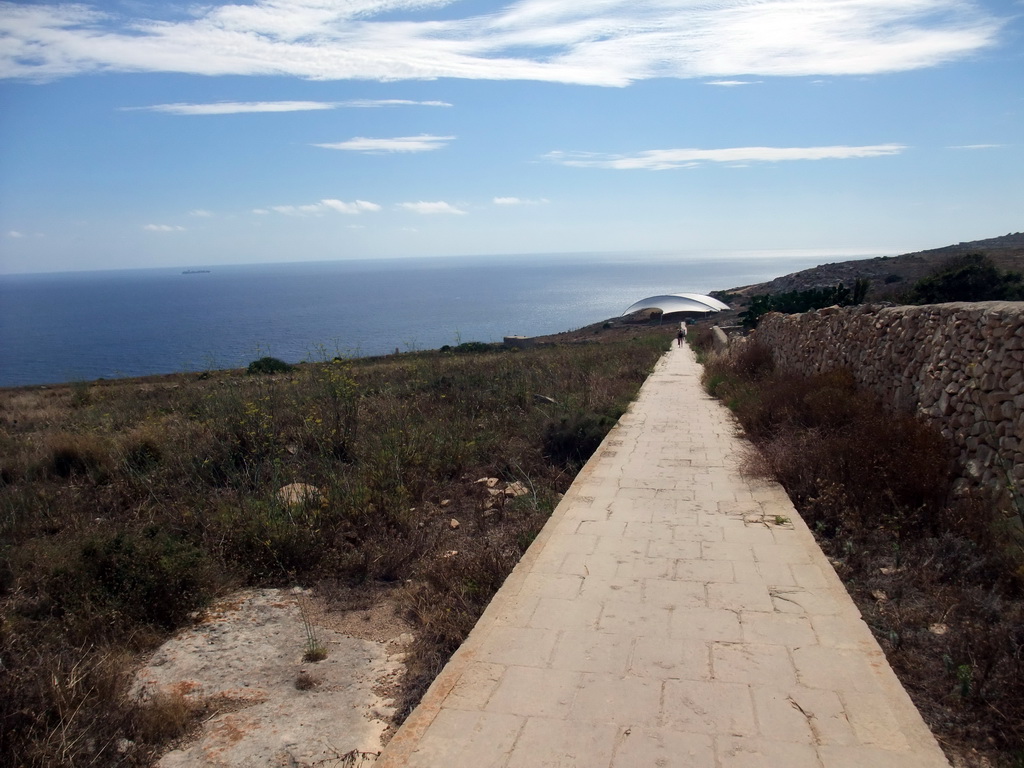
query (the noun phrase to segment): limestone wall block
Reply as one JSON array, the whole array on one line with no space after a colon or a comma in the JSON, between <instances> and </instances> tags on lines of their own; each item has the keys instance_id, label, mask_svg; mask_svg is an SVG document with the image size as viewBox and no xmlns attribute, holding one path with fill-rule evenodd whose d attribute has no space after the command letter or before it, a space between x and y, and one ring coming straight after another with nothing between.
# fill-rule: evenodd
<instances>
[{"instance_id":1,"label":"limestone wall block","mask_svg":"<svg viewBox=\"0 0 1024 768\"><path fill-rule=\"evenodd\" d=\"M985 420L991 422L999 422L1002 418L1002 410L1001 403L989 403L983 407L983 412Z\"/></svg>"}]
</instances>

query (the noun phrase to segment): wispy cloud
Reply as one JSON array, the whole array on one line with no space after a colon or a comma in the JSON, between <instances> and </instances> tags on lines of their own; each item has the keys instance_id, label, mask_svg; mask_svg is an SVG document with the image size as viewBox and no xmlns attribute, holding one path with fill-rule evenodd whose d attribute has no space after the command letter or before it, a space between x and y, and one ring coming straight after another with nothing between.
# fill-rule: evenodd
<instances>
[{"instance_id":1,"label":"wispy cloud","mask_svg":"<svg viewBox=\"0 0 1024 768\"><path fill-rule=\"evenodd\" d=\"M452 103L443 101L433 100L420 101L396 99L380 99L376 100L362 99L337 102L337 107L356 108L380 108L396 106L417 106L440 107L453 107Z\"/></svg>"},{"instance_id":2,"label":"wispy cloud","mask_svg":"<svg viewBox=\"0 0 1024 768\"><path fill-rule=\"evenodd\" d=\"M178 232L185 231L184 227L178 225L156 224L147 224L142 227L146 231L163 233Z\"/></svg>"},{"instance_id":3,"label":"wispy cloud","mask_svg":"<svg viewBox=\"0 0 1024 768\"><path fill-rule=\"evenodd\" d=\"M541 204L545 204L549 202L546 198L534 199L525 199L517 197L493 197L493 204L501 206L537 205Z\"/></svg>"},{"instance_id":4,"label":"wispy cloud","mask_svg":"<svg viewBox=\"0 0 1024 768\"><path fill-rule=\"evenodd\" d=\"M443 136L422 135L409 137L375 138L357 137L346 141L335 143L319 143L313 145L318 147L335 150L354 151L371 154L386 153L410 153L432 151L442 148L455 139L455 136Z\"/></svg>"},{"instance_id":5,"label":"wispy cloud","mask_svg":"<svg viewBox=\"0 0 1024 768\"><path fill-rule=\"evenodd\" d=\"M467 212L445 201L428 202L421 201L417 202L409 202L399 203L397 207L423 215L446 214L465 215Z\"/></svg>"},{"instance_id":6,"label":"wispy cloud","mask_svg":"<svg viewBox=\"0 0 1024 768\"><path fill-rule=\"evenodd\" d=\"M381 206L375 203L359 200L352 202L346 202L335 199L323 199L316 203L301 205L283 205L254 209L253 213L259 215L266 215L272 211L291 216L299 216L322 215L328 212L335 212L347 215L358 215L364 213L381 211Z\"/></svg>"},{"instance_id":7,"label":"wispy cloud","mask_svg":"<svg viewBox=\"0 0 1024 768\"><path fill-rule=\"evenodd\" d=\"M21 239L26 236L21 232L16 230L11 230L7 232L7 237L14 239Z\"/></svg>"},{"instance_id":8,"label":"wispy cloud","mask_svg":"<svg viewBox=\"0 0 1024 768\"><path fill-rule=\"evenodd\" d=\"M615 155L594 153L557 151L546 154L545 158L560 165L623 170L663 170L697 166L706 163L719 163L738 164L756 162L776 162L806 160L866 158L899 154L907 148L903 144L883 144L864 146L783 147L745 147L714 149L669 149L649 150L627 155Z\"/></svg>"},{"instance_id":9,"label":"wispy cloud","mask_svg":"<svg viewBox=\"0 0 1024 768\"><path fill-rule=\"evenodd\" d=\"M733 87L756 84L761 81L739 80L714 80L706 82L709 85L728 87Z\"/></svg>"},{"instance_id":10,"label":"wispy cloud","mask_svg":"<svg viewBox=\"0 0 1024 768\"><path fill-rule=\"evenodd\" d=\"M977 0L759 0L751 3L732 0L603 0L594 4L571 0L510 0L476 15L458 12L465 6L452 0L254 0L250 3L212 3L193 5L187 17L171 19L132 17L105 11L96 0L91 3L4 2L0 16L0 76L45 79L91 72L172 72L208 75L277 75L319 80L366 79L385 81L437 78L528 80L615 86L650 78L730 78L752 76L875 74L925 68L968 56L997 42L1004 21Z\"/></svg>"},{"instance_id":11,"label":"wispy cloud","mask_svg":"<svg viewBox=\"0 0 1024 768\"><path fill-rule=\"evenodd\" d=\"M196 209L189 212L189 216L200 218L211 218L215 215L212 212L204 209Z\"/></svg>"},{"instance_id":12,"label":"wispy cloud","mask_svg":"<svg viewBox=\"0 0 1024 768\"><path fill-rule=\"evenodd\" d=\"M376 212L381 210L381 206L371 202L359 200L350 203L341 201L336 199L323 199L320 204L331 210L348 215L356 215L367 212Z\"/></svg>"},{"instance_id":13,"label":"wispy cloud","mask_svg":"<svg viewBox=\"0 0 1024 768\"><path fill-rule=\"evenodd\" d=\"M146 111L182 115L219 115L261 113L285 113L289 112L331 110L342 108L378 108L398 106L417 106L450 107L450 103L439 101L416 101L395 99L377 100L357 100L331 102L317 101L270 101L248 102L176 103L136 107L122 107L121 111Z\"/></svg>"},{"instance_id":14,"label":"wispy cloud","mask_svg":"<svg viewBox=\"0 0 1024 768\"><path fill-rule=\"evenodd\" d=\"M975 144L973 145L968 145L952 146L948 149L963 150L980 150L1004 148L1007 145L999 144Z\"/></svg>"}]
</instances>

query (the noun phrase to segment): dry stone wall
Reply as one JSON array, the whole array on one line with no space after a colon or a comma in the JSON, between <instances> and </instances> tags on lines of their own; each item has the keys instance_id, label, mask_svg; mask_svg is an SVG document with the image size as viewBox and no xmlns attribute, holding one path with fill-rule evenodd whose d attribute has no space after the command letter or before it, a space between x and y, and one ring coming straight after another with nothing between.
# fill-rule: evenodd
<instances>
[{"instance_id":1,"label":"dry stone wall","mask_svg":"<svg viewBox=\"0 0 1024 768\"><path fill-rule=\"evenodd\" d=\"M876 393L888 408L916 413L935 424L954 447L962 471L962 484L1005 491L1009 484L1024 490L1024 302L981 302L920 306L829 308L797 315L770 314L762 319L754 336L770 348L778 368L807 375L841 367L850 368L858 384Z\"/></svg>"}]
</instances>

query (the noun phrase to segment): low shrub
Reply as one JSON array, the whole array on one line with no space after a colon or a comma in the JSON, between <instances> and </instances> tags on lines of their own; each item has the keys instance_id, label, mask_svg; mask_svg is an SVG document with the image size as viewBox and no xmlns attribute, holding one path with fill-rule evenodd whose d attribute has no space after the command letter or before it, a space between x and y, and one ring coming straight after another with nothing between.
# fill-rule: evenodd
<instances>
[{"instance_id":1,"label":"low shrub","mask_svg":"<svg viewBox=\"0 0 1024 768\"><path fill-rule=\"evenodd\" d=\"M118 532L111 535L97 534L83 543L77 559L65 572L57 571L55 596L62 611L75 611L75 601L82 601L106 612L116 614L119 620L169 629L182 625L192 612L205 605L217 587L212 565L205 554L193 544L158 528L150 528L140 533Z\"/></svg>"},{"instance_id":2,"label":"low shrub","mask_svg":"<svg viewBox=\"0 0 1024 768\"><path fill-rule=\"evenodd\" d=\"M136 474L144 474L158 465L163 457L163 442L154 433L147 430L136 430L128 435L122 444L122 461L129 472Z\"/></svg>"},{"instance_id":3,"label":"low shrub","mask_svg":"<svg viewBox=\"0 0 1024 768\"><path fill-rule=\"evenodd\" d=\"M687 340L691 347L699 354L705 354L711 351L714 347L714 334L711 326L706 324L690 326L687 337Z\"/></svg>"},{"instance_id":4,"label":"low shrub","mask_svg":"<svg viewBox=\"0 0 1024 768\"><path fill-rule=\"evenodd\" d=\"M96 435L83 433L58 433L49 439L49 452L46 467L53 476L64 479L75 477L84 478L100 483L107 477L110 466L110 457L107 447L102 439Z\"/></svg>"},{"instance_id":5,"label":"low shrub","mask_svg":"<svg viewBox=\"0 0 1024 768\"><path fill-rule=\"evenodd\" d=\"M753 295L749 306L740 316L746 328L756 328L761 318L769 312L780 312L788 314L804 312L833 305L848 306L861 304L866 297L870 284L866 278L856 278L851 289L840 283L832 287L823 287L772 294Z\"/></svg>"},{"instance_id":6,"label":"low shrub","mask_svg":"<svg viewBox=\"0 0 1024 768\"><path fill-rule=\"evenodd\" d=\"M90 653L91 646L59 646L39 645L27 650L16 639L0 644L5 665L0 676L0 756L6 758L4 765L38 768L74 765L145 766L156 757L144 744L134 744L122 753L118 748L124 739L136 736L131 709L122 696L130 673L130 659L119 653ZM46 659L46 665L38 663L43 653ZM27 663L30 656L36 663Z\"/></svg>"},{"instance_id":7,"label":"low shrub","mask_svg":"<svg viewBox=\"0 0 1024 768\"><path fill-rule=\"evenodd\" d=\"M549 422L544 433L544 447L546 455L554 461L566 465L582 466L598 448L606 435L615 424L615 419L594 413L579 411Z\"/></svg>"},{"instance_id":8,"label":"low shrub","mask_svg":"<svg viewBox=\"0 0 1024 768\"><path fill-rule=\"evenodd\" d=\"M248 374L267 374L288 373L294 371L295 367L277 358L269 356L264 356L250 363L247 368Z\"/></svg>"},{"instance_id":9,"label":"low shrub","mask_svg":"<svg viewBox=\"0 0 1024 768\"><path fill-rule=\"evenodd\" d=\"M1016 301L1024 299L1024 275L1018 272L1002 271L984 253L968 253L951 259L942 265L932 274L918 281L911 289L907 298L911 304L927 304L963 301L971 302L1001 300L1006 301Z\"/></svg>"},{"instance_id":10,"label":"low shrub","mask_svg":"<svg viewBox=\"0 0 1024 768\"><path fill-rule=\"evenodd\" d=\"M423 561L418 582L405 592L404 602L406 610L415 618L418 629L407 662L405 690L397 703L400 718L405 718L474 626L479 616L544 524L553 508L553 500L531 499L519 505L518 514L504 516L498 524L470 538L463 539L459 550L450 556L437 556ZM436 599L444 594L445 600Z\"/></svg>"},{"instance_id":11,"label":"low shrub","mask_svg":"<svg viewBox=\"0 0 1024 768\"><path fill-rule=\"evenodd\" d=\"M774 369L774 361L770 349L758 342L747 339L737 347L736 351L731 353L732 357L730 364L736 375L747 381L756 381L770 374Z\"/></svg>"},{"instance_id":12,"label":"low shrub","mask_svg":"<svg viewBox=\"0 0 1024 768\"><path fill-rule=\"evenodd\" d=\"M471 341L461 343L450 350L457 354L470 354L488 352L495 352L496 346L482 342Z\"/></svg>"}]
</instances>

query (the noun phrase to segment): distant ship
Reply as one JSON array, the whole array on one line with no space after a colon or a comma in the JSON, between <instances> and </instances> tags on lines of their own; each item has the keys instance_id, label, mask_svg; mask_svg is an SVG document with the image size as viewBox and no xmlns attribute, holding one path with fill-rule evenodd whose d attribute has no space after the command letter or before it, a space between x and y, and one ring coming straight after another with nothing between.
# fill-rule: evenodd
<instances>
[{"instance_id":1,"label":"distant ship","mask_svg":"<svg viewBox=\"0 0 1024 768\"><path fill-rule=\"evenodd\" d=\"M195 274L210 273L211 270L199 269L191 269L189 270L185 270L180 273L186 275L191 274Z\"/></svg>"}]
</instances>

